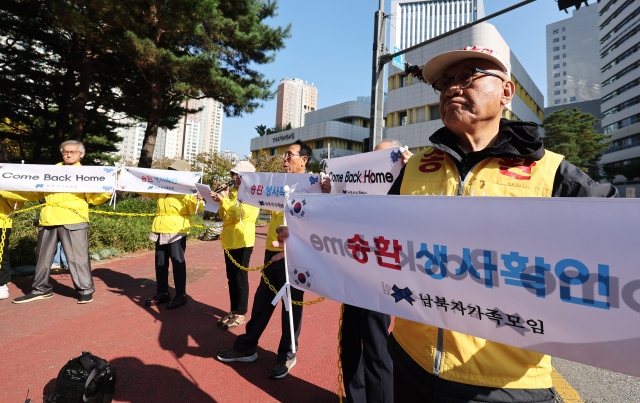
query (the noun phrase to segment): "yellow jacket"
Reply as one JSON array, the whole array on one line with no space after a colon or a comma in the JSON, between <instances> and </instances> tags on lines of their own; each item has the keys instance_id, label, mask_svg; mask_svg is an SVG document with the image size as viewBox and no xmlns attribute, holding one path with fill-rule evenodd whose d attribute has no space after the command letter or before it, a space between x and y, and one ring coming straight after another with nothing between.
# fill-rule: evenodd
<instances>
[{"instance_id":1,"label":"yellow jacket","mask_svg":"<svg viewBox=\"0 0 640 403\"><path fill-rule=\"evenodd\" d=\"M281 212L270 211L264 210L271 213L271 218L269 223L266 244L266 249L270 251L281 251L284 249L273 247L272 242L277 240L277 235L276 230L278 226L284 225L284 214L285 213Z\"/></svg>"},{"instance_id":2,"label":"yellow jacket","mask_svg":"<svg viewBox=\"0 0 640 403\"><path fill-rule=\"evenodd\" d=\"M245 247L253 247L255 243L255 223L259 213L259 208L242 203L241 218L240 215L240 208L237 204L237 189L234 189L229 193L229 197L225 198L220 201L220 206L218 214L224 219L223 228L220 238L222 242L228 250L238 249ZM240 224L240 217L242 221Z\"/></svg>"},{"instance_id":3,"label":"yellow jacket","mask_svg":"<svg viewBox=\"0 0 640 403\"><path fill-rule=\"evenodd\" d=\"M550 356L423 324L400 318L395 318L393 336L401 347L409 354L414 361L431 374L436 374L443 379L478 386L500 388L535 389L552 387L551 373L552 369ZM520 159L488 158L477 165L468 175L461 192L463 196L486 196L551 197L556 170L564 157L546 150L545 156L534 163ZM406 165L400 195L458 195L460 191L460 181L456 167L449 157L441 151L429 147L412 157ZM438 345L443 349L438 352Z\"/></svg>"},{"instance_id":4,"label":"yellow jacket","mask_svg":"<svg viewBox=\"0 0 640 403\"><path fill-rule=\"evenodd\" d=\"M24 201L20 201L13 199L9 199L4 197L0 195L0 232L3 225L8 228L12 228L12 217L8 215L14 211L14 210L22 208L24 204ZM3 224L3 221L7 223Z\"/></svg>"},{"instance_id":5,"label":"yellow jacket","mask_svg":"<svg viewBox=\"0 0 640 403\"><path fill-rule=\"evenodd\" d=\"M204 201L200 202L196 212L197 201L194 195L178 194L144 193L138 193L141 195L153 199L158 200L157 207L157 212L158 216L153 220L151 231L158 233L188 233L190 229L191 214L196 214L204 210Z\"/></svg>"}]
</instances>

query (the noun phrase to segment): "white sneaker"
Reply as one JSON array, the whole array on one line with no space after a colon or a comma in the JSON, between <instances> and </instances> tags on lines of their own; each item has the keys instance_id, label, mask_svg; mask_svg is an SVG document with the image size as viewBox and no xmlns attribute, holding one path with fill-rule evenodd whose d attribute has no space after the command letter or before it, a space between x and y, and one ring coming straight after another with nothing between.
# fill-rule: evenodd
<instances>
[{"instance_id":1,"label":"white sneaker","mask_svg":"<svg viewBox=\"0 0 640 403\"><path fill-rule=\"evenodd\" d=\"M9 290L7 285L2 285L4 286L0 286L0 300L9 298Z\"/></svg>"},{"instance_id":2,"label":"white sneaker","mask_svg":"<svg viewBox=\"0 0 640 403\"><path fill-rule=\"evenodd\" d=\"M51 267L52 270L57 269L61 269L61 268L60 264L53 264Z\"/></svg>"}]
</instances>

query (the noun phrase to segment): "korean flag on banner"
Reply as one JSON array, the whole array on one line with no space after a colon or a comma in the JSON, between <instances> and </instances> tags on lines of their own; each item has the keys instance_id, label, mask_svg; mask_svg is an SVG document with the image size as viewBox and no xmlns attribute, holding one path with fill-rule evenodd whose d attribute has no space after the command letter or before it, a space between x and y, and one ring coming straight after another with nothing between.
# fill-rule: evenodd
<instances>
[{"instance_id":1,"label":"korean flag on banner","mask_svg":"<svg viewBox=\"0 0 640 403\"><path fill-rule=\"evenodd\" d=\"M287 214L292 217L295 217L301 219L308 219L308 204L304 198L297 198L297 197L288 201L287 206Z\"/></svg>"},{"instance_id":2,"label":"korean flag on banner","mask_svg":"<svg viewBox=\"0 0 640 403\"><path fill-rule=\"evenodd\" d=\"M291 279L292 284L297 288L304 290L308 290L315 291L315 277L313 269L293 268Z\"/></svg>"}]
</instances>

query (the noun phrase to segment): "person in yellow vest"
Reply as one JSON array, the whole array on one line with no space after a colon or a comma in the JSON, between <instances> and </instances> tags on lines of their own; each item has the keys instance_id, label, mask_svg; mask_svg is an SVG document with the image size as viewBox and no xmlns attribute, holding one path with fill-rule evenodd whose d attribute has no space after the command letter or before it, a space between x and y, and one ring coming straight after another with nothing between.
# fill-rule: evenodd
<instances>
[{"instance_id":1,"label":"person in yellow vest","mask_svg":"<svg viewBox=\"0 0 640 403\"><path fill-rule=\"evenodd\" d=\"M155 267L157 287L157 292L155 296L145 302L145 306L153 306L168 302L167 309L174 309L184 305L189 301L186 292L186 264L185 259L186 241L190 230L191 214L196 214L204 210L204 202L197 203L202 200L200 194L195 195L154 193L138 193L149 198L158 200L157 207L157 215L154 219L149 237L149 240L156 243L155 250ZM168 170L191 171L190 163L184 160L177 160L169 166ZM168 279L169 261L171 261L176 295L171 299Z\"/></svg>"},{"instance_id":2,"label":"person in yellow vest","mask_svg":"<svg viewBox=\"0 0 640 403\"><path fill-rule=\"evenodd\" d=\"M95 291L91 273L91 266L89 254L88 232L89 226L88 204L98 205L102 204L111 198L112 192L106 193L61 193L39 192L14 192L2 191L0 196L26 201L35 201L44 198L47 203L54 203L65 207L47 206L42 209L39 220L38 237L36 252L37 260L35 277L32 285L33 289L29 294L14 299L12 303L26 303L38 300L51 298L53 294L49 280L53 259L57 251L58 242L61 242L66 253L70 273L75 287L79 293L78 304L85 304L93 301L92 295ZM67 140L59 146L64 161L56 165L71 165L80 166L80 160L85 156L85 148L82 142L74 140Z\"/></svg>"},{"instance_id":3,"label":"person in yellow vest","mask_svg":"<svg viewBox=\"0 0 640 403\"><path fill-rule=\"evenodd\" d=\"M217 359L223 362L252 362L258 359L256 348L260 338L267 326L275 309L271 302L275 296L262 278L255 295L251 313L251 318L246 326L246 333L237 337L232 348L220 350L217 355ZM285 377L296 363L296 355L291 348L291 344L289 314L282 303L281 330L281 337L278 349L276 365L270 370L269 377L273 379L280 379ZM312 157L312 148L298 140L287 148L284 158L283 165L285 173L305 173L307 164ZM272 212L267 235L264 264L268 263L275 256L283 250L276 247L272 244L277 238L276 228L283 225L284 219L284 212ZM284 261L279 260L263 270L269 282L278 290L285 285L285 270ZM293 304L292 308L295 343L297 347L301 328L302 306ZM291 296L294 301L303 301L304 292L292 287ZM321 183L323 193L330 193L330 181L326 177Z\"/></svg>"},{"instance_id":4,"label":"person in yellow vest","mask_svg":"<svg viewBox=\"0 0 640 403\"><path fill-rule=\"evenodd\" d=\"M240 161L231 170L232 177L235 181L236 188L230 191L226 189L218 193L211 192L212 198L220 204L219 211L220 217L224 219L223 227L220 237L221 242L236 262L245 267L249 267L249 263L255 241L255 225L260 209L251 205L237 203L237 188L240 184L239 174L243 172L255 172L255 168L249 161ZM237 267L225 253L225 262L228 281L230 301L230 311L218 321L217 325L226 330L243 325L248 308L249 290L248 272Z\"/></svg>"},{"instance_id":5,"label":"person in yellow vest","mask_svg":"<svg viewBox=\"0 0 640 403\"><path fill-rule=\"evenodd\" d=\"M12 212L23 207L24 201L8 199L0 195L0 242L2 247L0 267L0 300L9 298L9 289L7 285L11 280L9 248L12 225ZM0 148L0 163L10 163L9 154L4 150ZM3 240L2 227L5 227Z\"/></svg>"},{"instance_id":6,"label":"person in yellow vest","mask_svg":"<svg viewBox=\"0 0 640 403\"><path fill-rule=\"evenodd\" d=\"M558 154L545 150L536 123L500 119L505 106L511 102L515 92L515 85L510 79L509 66L495 50L477 46L438 55L426 63L422 71L425 81L431 85L440 98L440 114L444 127L436 131L430 138L431 145L410 158L388 193L398 195L496 196L510 197L618 197L617 189L609 184L599 184ZM396 317L387 347L393 361L395 402L453 402L460 403L483 402L506 403L524 402L555 403L555 393L551 377L552 368L550 356L431 326ZM278 230L281 243L288 235L288 229L282 226Z\"/></svg>"}]
</instances>

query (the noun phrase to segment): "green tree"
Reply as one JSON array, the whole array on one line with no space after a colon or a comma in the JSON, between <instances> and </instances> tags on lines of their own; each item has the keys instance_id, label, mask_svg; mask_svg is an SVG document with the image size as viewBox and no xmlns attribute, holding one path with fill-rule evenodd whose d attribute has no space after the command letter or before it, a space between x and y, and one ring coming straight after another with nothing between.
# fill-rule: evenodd
<instances>
[{"instance_id":1,"label":"green tree","mask_svg":"<svg viewBox=\"0 0 640 403\"><path fill-rule=\"evenodd\" d=\"M621 175L624 175L627 181L632 181L636 179L640 178L640 163L636 162L635 163L631 163L623 165L619 167L619 171Z\"/></svg>"},{"instance_id":2,"label":"green tree","mask_svg":"<svg viewBox=\"0 0 640 403\"><path fill-rule=\"evenodd\" d=\"M613 182L617 176L622 174L620 168L616 166L612 165L604 165L602 168L602 173L603 171L602 177L608 181L609 183L613 184Z\"/></svg>"},{"instance_id":3,"label":"green tree","mask_svg":"<svg viewBox=\"0 0 640 403\"><path fill-rule=\"evenodd\" d=\"M194 172L203 168L203 183L208 184L214 190L219 186L231 180L230 170L235 166L235 163L231 160L215 152L205 152L197 155L194 162L192 165L192 169Z\"/></svg>"},{"instance_id":4,"label":"green tree","mask_svg":"<svg viewBox=\"0 0 640 403\"><path fill-rule=\"evenodd\" d=\"M255 127L256 130L259 135L259 136L263 136L267 134L267 126L265 125L259 125Z\"/></svg>"},{"instance_id":5,"label":"green tree","mask_svg":"<svg viewBox=\"0 0 640 403\"><path fill-rule=\"evenodd\" d=\"M554 112L546 117L541 125L545 132L544 143L546 149L564 155L566 160L586 172L595 171L600 159L600 153L609 147L609 143L603 141L609 139L611 135L599 134L592 126L600 121L591 114L583 112L577 108L573 108L567 114L567 107Z\"/></svg>"},{"instance_id":6,"label":"green tree","mask_svg":"<svg viewBox=\"0 0 640 403\"><path fill-rule=\"evenodd\" d=\"M307 171L317 173L324 172L324 165L323 160L328 159L328 152L324 151L318 154L314 154L311 160L307 165ZM336 158L335 148L330 148L331 158Z\"/></svg>"},{"instance_id":7,"label":"green tree","mask_svg":"<svg viewBox=\"0 0 640 403\"><path fill-rule=\"evenodd\" d=\"M245 159L252 163L255 167L257 172L284 172L283 159L281 155L274 155L272 156L261 157L256 159L246 156L245 155Z\"/></svg>"},{"instance_id":8,"label":"green tree","mask_svg":"<svg viewBox=\"0 0 640 403\"><path fill-rule=\"evenodd\" d=\"M276 93L269 88L274 84L251 66L271 63L275 57L274 52L284 47L284 39L290 36L290 27L271 27L264 23L265 19L276 16L277 2L258 0L217 1L213 0L132 0L130 9L136 24L127 30L121 50L127 54L137 67L144 82L141 94L147 98L146 121L147 125L139 163L140 167L151 167L157 132L163 115L168 108L179 104L186 98L213 98L222 101L226 116L240 116L245 113L251 113L261 105L260 101L272 99Z\"/></svg>"}]
</instances>

